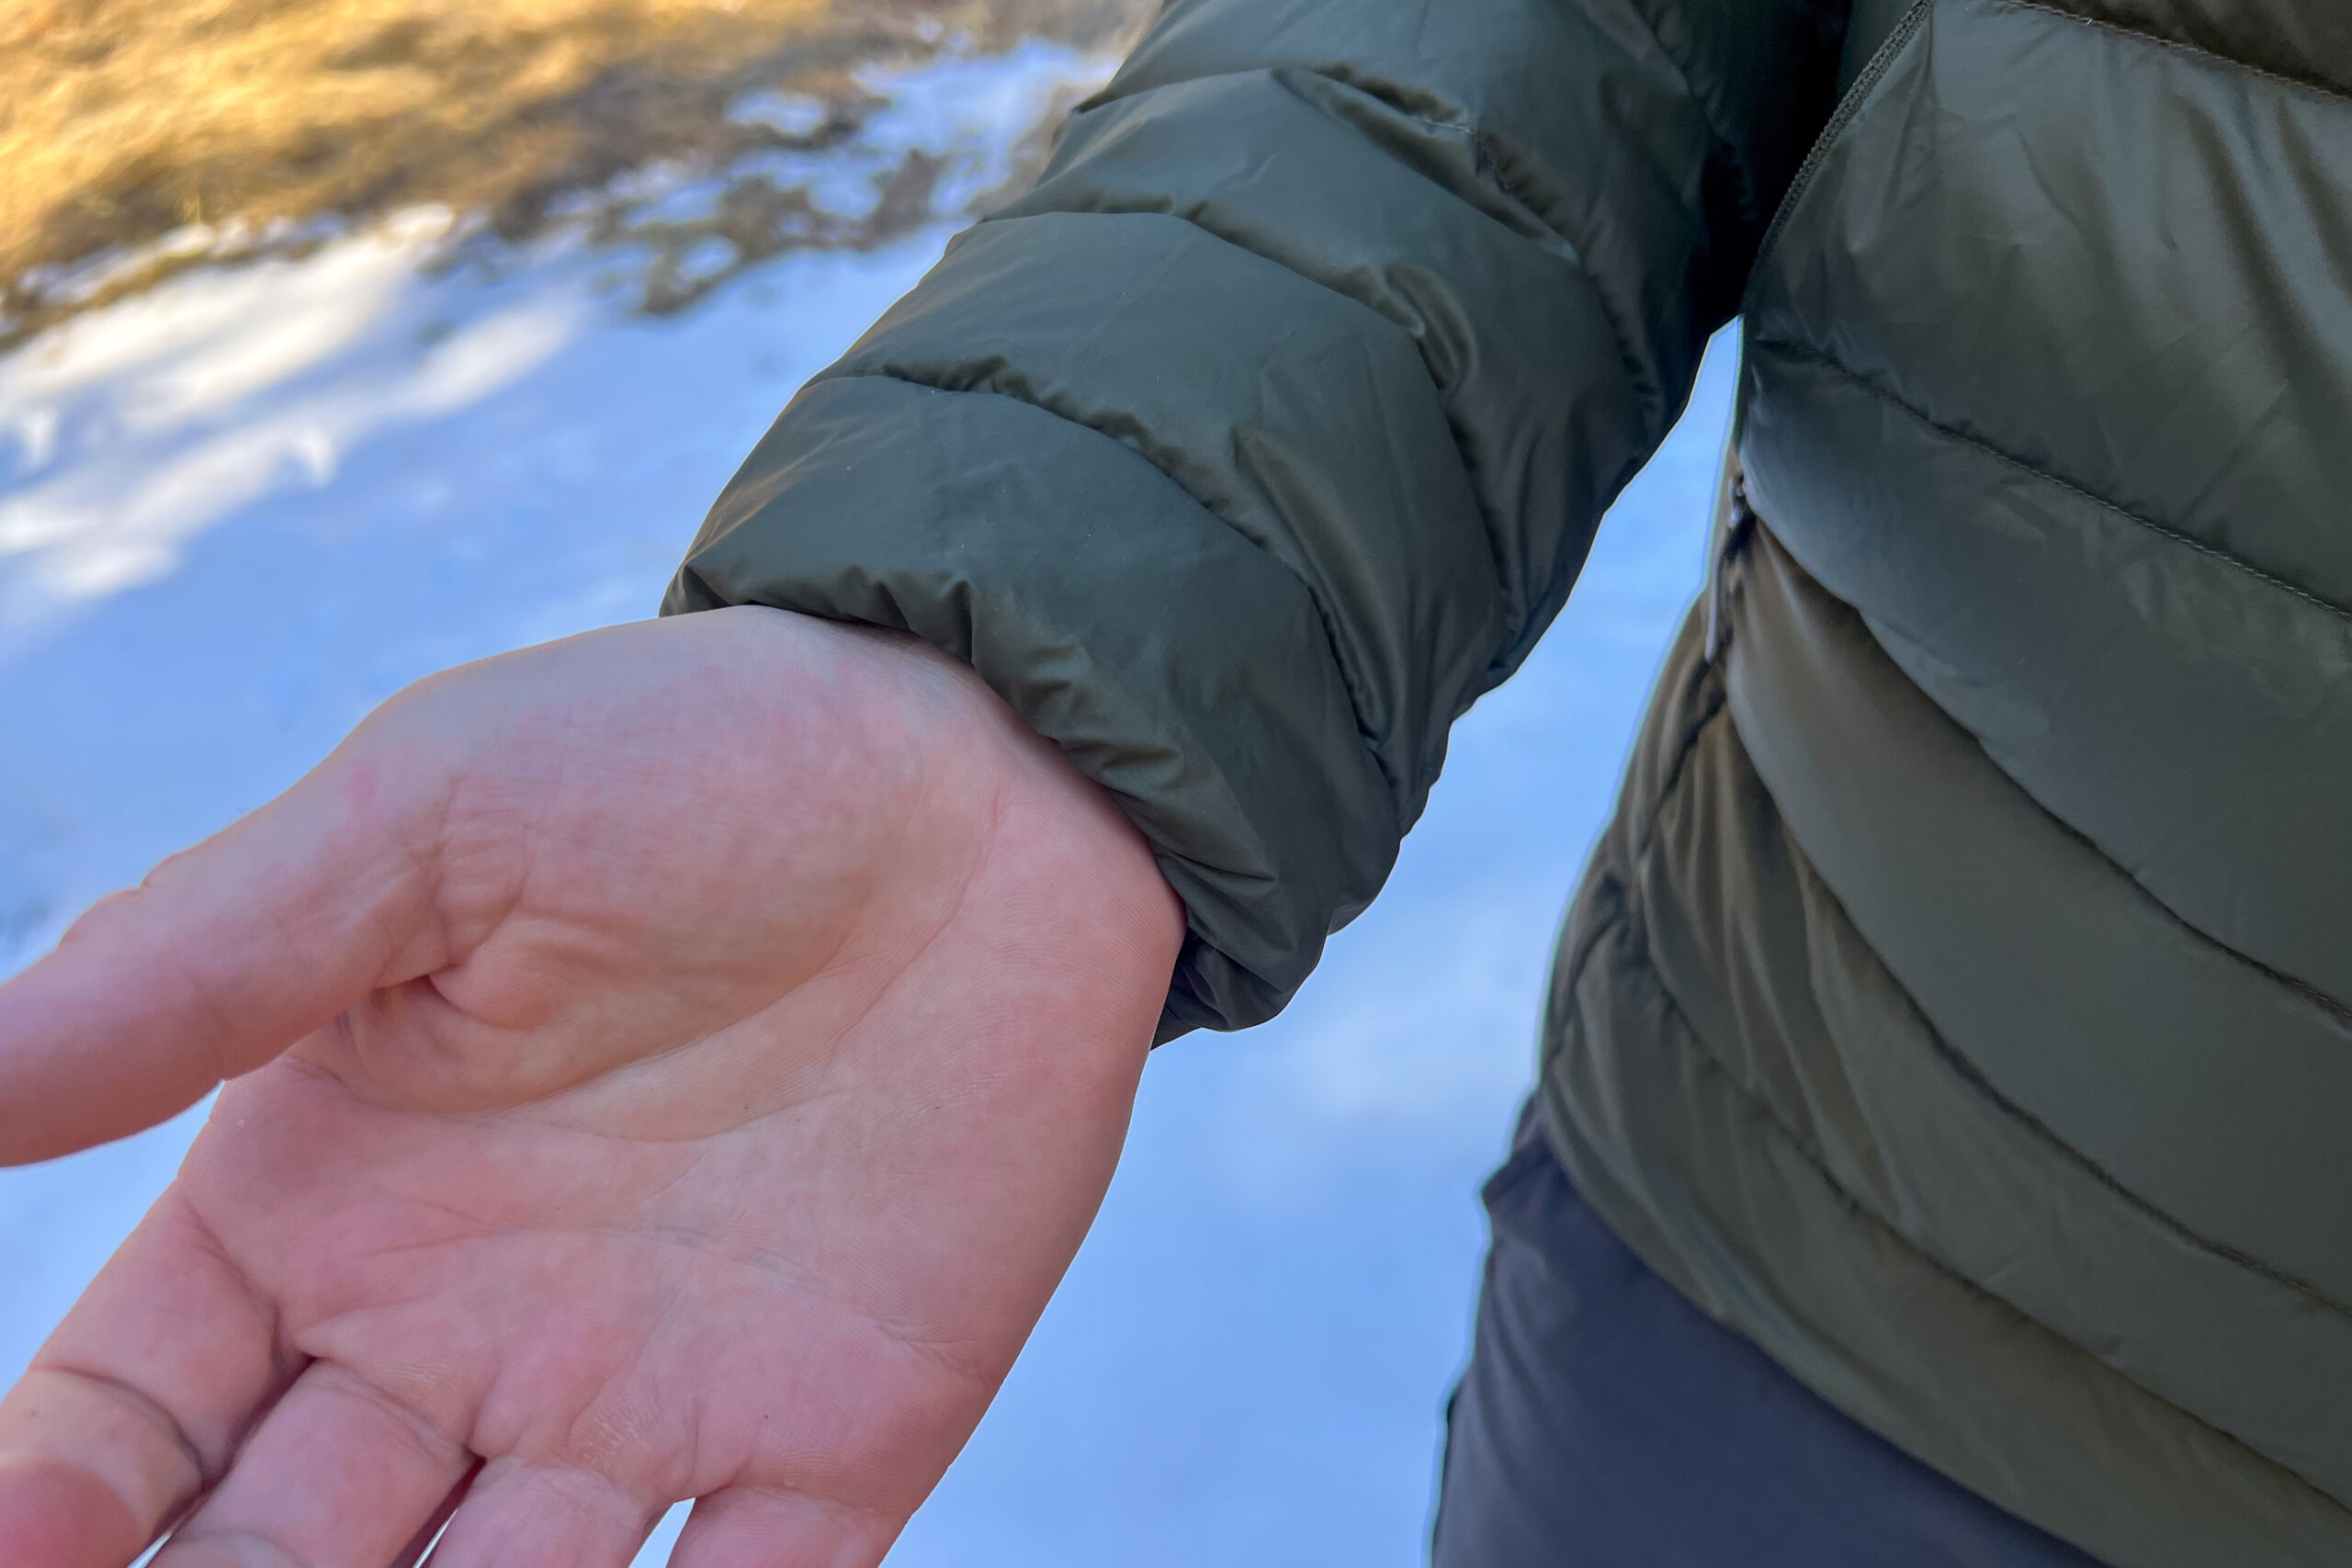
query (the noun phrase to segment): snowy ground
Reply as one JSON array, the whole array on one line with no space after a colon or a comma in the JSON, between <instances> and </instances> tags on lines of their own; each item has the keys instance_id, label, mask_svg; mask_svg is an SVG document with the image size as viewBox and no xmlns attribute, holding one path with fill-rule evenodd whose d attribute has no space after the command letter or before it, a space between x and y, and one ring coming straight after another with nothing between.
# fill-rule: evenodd
<instances>
[{"instance_id":1,"label":"snowy ground","mask_svg":"<svg viewBox=\"0 0 2352 1568\"><path fill-rule=\"evenodd\" d=\"M293 260L192 275L56 330L0 362L0 975L35 958L85 904L284 787L392 690L445 665L650 612L705 505L783 401L933 262L953 224L944 220L884 250L801 252L730 280L686 314L654 321L624 310L645 259L574 243L447 270L447 219L426 211ZM1718 344L1684 424L1614 512L1574 600L1526 671L1457 728L1450 767L1381 904L1335 942L1322 970L1284 1019L1245 1038L1192 1036L1154 1059L1126 1160L1093 1235L989 1418L891 1560L899 1565L1412 1564L1420 1551L1444 1393L1464 1352L1482 1231L1474 1191L1529 1083L1539 981L1560 907L1605 809L1649 677L1697 578L1714 457L1729 400L1729 345ZM0 1178L0 1378L10 1377L174 1169L195 1114L122 1145ZM1104 65L1042 44L995 61L950 61L876 82L896 99L818 179L820 199L850 216L909 149L948 159L933 209L945 214L989 186L1046 105ZM692 205L693 185L655 182L646 200Z\"/></svg>"}]
</instances>

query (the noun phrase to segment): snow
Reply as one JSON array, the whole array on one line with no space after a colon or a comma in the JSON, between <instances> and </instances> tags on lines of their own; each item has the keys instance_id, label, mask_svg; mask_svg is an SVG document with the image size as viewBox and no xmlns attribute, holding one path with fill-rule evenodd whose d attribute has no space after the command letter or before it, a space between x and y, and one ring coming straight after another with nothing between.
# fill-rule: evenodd
<instances>
[{"instance_id":1,"label":"snow","mask_svg":"<svg viewBox=\"0 0 2352 1568\"><path fill-rule=\"evenodd\" d=\"M768 90L749 94L730 107L729 118L738 123L763 125L786 136L797 139L809 138L825 126L831 118L831 107L821 100L809 96Z\"/></svg>"},{"instance_id":2,"label":"snow","mask_svg":"<svg viewBox=\"0 0 2352 1568\"><path fill-rule=\"evenodd\" d=\"M877 251L801 251L731 278L683 315L650 320L622 309L643 258L560 237L484 265L478 239L424 209L289 257L194 271L60 327L0 360L0 975L32 960L89 901L285 787L382 697L441 666L650 612L706 504L785 400L937 258L953 218ZM1686 421L1613 513L1568 610L1521 674L1457 727L1450 766L1381 903L1346 932L1288 1015L1246 1038L1190 1037L1154 1058L1124 1168L1095 1232L988 1422L891 1560L901 1564L1414 1563L1420 1551L1445 1390L1463 1356L1483 1228L1474 1200L1531 1079L1536 1012L1552 931L1610 797L1650 676L1695 581L1731 371L1719 344ZM910 149L943 158L941 214L1002 182L1012 146L1051 102L1100 78L1105 63L1036 43L1006 55L873 73L861 85L890 101L838 149L763 154L851 213ZM126 1143L0 1178L0 1376L12 1376L171 1172L201 1111ZM823 107L777 99L737 111L799 132ZM693 171L673 171L642 190L647 202L695 200Z\"/></svg>"}]
</instances>

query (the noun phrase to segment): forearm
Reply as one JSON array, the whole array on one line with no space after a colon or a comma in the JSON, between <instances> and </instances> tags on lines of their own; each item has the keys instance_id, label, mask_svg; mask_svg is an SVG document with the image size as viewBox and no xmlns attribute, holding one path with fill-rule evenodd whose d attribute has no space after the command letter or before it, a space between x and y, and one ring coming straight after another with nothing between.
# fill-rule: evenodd
<instances>
[{"instance_id":1,"label":"forearm","mask_svg":"<svg viewBox=\"0 0 2352 1568\"><path fill-rule=\"evenodd\" d=\"M687 560L669 608L751 601L903 627L965 660L1129 812L1189 908L1191 932L1162 1030L1267 1017L1311 969L1325 937L1374 896L1439 768L1451 720L1515 666L1566 595L1599 515L1679 412L1706 334L1727 312L1799 134L1772 119L1762 90L1689 73L1729 61L1804 95L1821 32L1804 4L1689 4L1658 28L1629 1L1464 0L1439 28L1417 3L1177 4L1099 101L1080 114L1036 191L956 243L938 270L788 410L721 498Z\"/></svg>"}]
</instances>

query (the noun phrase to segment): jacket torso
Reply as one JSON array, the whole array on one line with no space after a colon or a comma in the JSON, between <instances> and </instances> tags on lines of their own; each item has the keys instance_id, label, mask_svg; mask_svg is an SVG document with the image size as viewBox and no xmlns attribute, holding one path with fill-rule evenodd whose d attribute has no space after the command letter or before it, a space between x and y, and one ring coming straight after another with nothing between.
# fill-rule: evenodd
<instances>
[{"instance_id":1,"label":"jacket torso","mask_svg":"<svg viewBox=\"0 0 2352 1568\"><path fill-rule=\"evenodd\" d=\"M1695 626L1676 652L1558 965L1544 1077L1548 1129L1581 1191L1653 1265L1846 1410L1983 1494L2119 1566L2352 1562L2352 1144L2338 1132L2352 1096L2352 4L2297 0L1171 0L1115 80L1076 115L1038 186L955 242L935 271L786 410L712 510L667 607L747 602L905 629L963 659L1130 813L1190 913L1164 1032L1268 1018L1380 886L1442 763L1449 723L1515 668L1566 599L1600 514L1678 417L1710 333L1745 306L1742 458L1756 521L1735 530L1713 657Z\"/></svg>"},{"instance_id":2,"label":"jacket torso","mask_svg":"<svg viewBox=\"0 0 2352 1568\"><path fill-rule=\"evenodd\" d=\"M1686 637L1563 951L1546 1084L1554 1135L1615 1220L1688 1289L1855 1413L2002 1503L2119 1563L2352 1562L2352 9L2327 0L1863 0L1849 35L1847 94L1770 229L1747 290L1738 451L1751 517L1732 534L1716 657Z\"/></svg>"}]
</instances>

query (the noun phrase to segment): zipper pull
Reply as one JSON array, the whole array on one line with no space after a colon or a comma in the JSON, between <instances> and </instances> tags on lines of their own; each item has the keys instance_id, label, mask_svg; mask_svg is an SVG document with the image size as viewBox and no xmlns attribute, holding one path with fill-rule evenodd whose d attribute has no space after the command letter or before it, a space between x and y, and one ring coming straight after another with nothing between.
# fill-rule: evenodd
<instances>
[{"instance_id":1,"label":"zipper pull","mask_svg":"<svg viewBox=\"0 0 2352 1568\"><path fill-rule=\"evenodd\" d=\"M1735 437L1726 439L1712 528L1705 589L1705 661L1713 663L1720 654L1727 629L1726 583L1729 559L1743 546L1753 514L1748 505Z\"/></svg>"}]
</instances>

